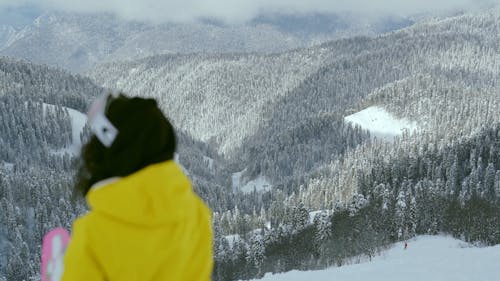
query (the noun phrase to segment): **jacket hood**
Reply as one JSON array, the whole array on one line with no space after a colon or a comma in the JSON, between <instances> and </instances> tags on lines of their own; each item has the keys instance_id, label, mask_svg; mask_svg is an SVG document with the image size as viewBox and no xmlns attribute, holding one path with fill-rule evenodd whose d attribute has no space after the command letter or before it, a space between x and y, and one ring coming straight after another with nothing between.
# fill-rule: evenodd
<instances>
[{"instance_id":1,"label":"jacket hood","mask_svg":"<svg viewBox=\"0 0 500 281\"><path fill-rule=\"evenodd\" d=\"M130 175L91 189L87 195L87 201L92 211L124 222L141 225L156 226L185 219L189 213L195 211L189 206L193 206L193 201L196 200L196 196L192 191L191 183L177 164L173 161L168 161L148 166Z\"/></svg>"}]
</instances>

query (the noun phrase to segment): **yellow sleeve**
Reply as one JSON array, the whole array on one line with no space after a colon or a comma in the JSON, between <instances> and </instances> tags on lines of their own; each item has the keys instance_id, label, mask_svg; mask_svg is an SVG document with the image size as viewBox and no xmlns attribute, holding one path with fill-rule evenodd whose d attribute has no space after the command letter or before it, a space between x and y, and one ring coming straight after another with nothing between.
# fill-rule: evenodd
<instances>
[{"instance_id":1,"label":"yellow sleeve","mask_svg":"<svg viewBox=\"0 0 500 281\"><path fill-rule=\"evenodd\" d=\"M80 219L74 222L72 236L65 253L64 262L64 269L61 281L76 281L85 280L104 281L105 277L90 247L86 232L84 219Z\"/></svg>"},{"instance_id":2,"label":"yellow sleeve","mask_svg":"<svg viewBox=\"0 0 500 281\"><path fill-rule=\"evenodd\" d=\"M201 217L201 223L199 228L200 236L200 240L198 246L199 256L197 261L193 260L193 267L200 269L195 273L200 275L188 280L197 280L209 281L211 280L214 263L213 258L213 245L212 222L211 211L204 203L200 204L202 216ZM196 264L197 262L197 266L194 266Z\"/></svg>"}]
</instances>

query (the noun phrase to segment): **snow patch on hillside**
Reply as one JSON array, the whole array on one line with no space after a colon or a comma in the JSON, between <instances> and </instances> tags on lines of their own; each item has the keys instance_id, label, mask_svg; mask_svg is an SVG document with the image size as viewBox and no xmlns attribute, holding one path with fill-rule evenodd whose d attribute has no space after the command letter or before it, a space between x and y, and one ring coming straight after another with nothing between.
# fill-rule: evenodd
<instances>
[{"instance_id":1,"label":"snow patch on hillside","mask_svg":"<svg viewBox=\"0 0 500 281\"><path fill-rule=\"evenodd\" d=\"M490 281L499 280L500 274L500 245L490 247L478 248L459 240L445 236L420 236L409 241L407 250L403 250L403 243L397 243L380 256L373 258L371 262L345 266L316 271L292 271L280 274L266 274L262 281L300 281L304 280L327 281L333 280L340 281L397 281L402 280L411 281L424 280L428 281L449 280L459 281L472 280Z\"/></svg>"},{"instance_id":2,"label":"snow patch on hillside","mask_svg":"<svg viewBox=\"0 0 500 281\"><path fill-rule=\"evenodd\" d=\"M87 116L84 114L74 109L66 107L62 107L67 110L69 115L71 119L72 135L72 141L70 145L56 152L62 154L67 153L74 156L78 155L82 146L81 138L80 137L87 122ZM44 104L44 110L54 110L56 106L49 104Z\"/></svg>"},{"instance_id":3,"label":"snow patch on hillside","mask_svg":"<svg viewBox=\"0 0 500 281\"><path fill-rule=\"evenodd\" d=\"M245 193L245 194L253 192L255 190L258 192L263 192L270 191L271 189L271 185L263 175L259 175L256 179L250 181L240 188L241 192Z\"/></svg>"},{"instance_id":4,"label":"snow patch on hillside","mask_svg":"<svg viewBox=\"0 0 500 281\"><path fill-rule=\"evenodd\" d=\"M235 173L233 173L232 178L232 186L233 192L242 192L246 194L251 193L255 190L258 192L265 192L270 191L272 186L270 182L262 175L260 175L256 178L247 182L247 183L243 185L241 179L242 175L245 171L244 169L243 171Z\"/></svg>"},{"instance_id":5,"label":"snow patch on hillside","mask_svg":"<svg viewBox=\"0 0 500 281\"><path fill-rule=\"evenodd\" d=\"M8 162L2 161L0 161L0 169L3 169L7 171L12 171L14 168L14 164Z\"/></svg>"},{"instance_id":6,"label":"snow patch on hillside","mask_svg":"<svg viewBox=\"0 0 500 281\"><path fill-rule=\"evenodd\" d=\"M392 138L401 135L405 131L413 132L413 131L417 130L417 122L412 122L406 119L397 119L381 107L375 106L371 106L359 112L345 117L345 121L354 124L358 125L362 128L370 131L371 135L382 138Z\"/></svg>"},{"instance_id":7,"label":"snow patch on hillside","mask_svg":"<svg viewBox=\"0 0 500 281\"><path fill-rule=\"evenodd\" d=\"M82 146L81 137L80 137L87 122L87 116L84 114L76 110L69 108L67 108L69 114L71 119L72 129L72 143L68 149L73 155L75 155L79 153Z\"/></svg>"},{"instance_id":8,"label":"snow patch on hillside","mask_svg":"<svg viewBox=\"0 0 500 281\"><path fill-rule=\"evenodd\" d=\"M232 188L233 192L237 192L238 191L240 187L241 177L243 173L246 170L243 170L243 171L235 173L232 174Z\"/></svg>"},{"instance_id":9,"label":"snow patch on hillside","mask_svg":"<svg viewBox=\"0 0 500 281\"><path fill-rule=\"evenodd\" d=\"M205 156L203 156L203 160L206 165L207 165L210 170L213 170L214 160L212 158Z\"/></svg>"}]
</instances>

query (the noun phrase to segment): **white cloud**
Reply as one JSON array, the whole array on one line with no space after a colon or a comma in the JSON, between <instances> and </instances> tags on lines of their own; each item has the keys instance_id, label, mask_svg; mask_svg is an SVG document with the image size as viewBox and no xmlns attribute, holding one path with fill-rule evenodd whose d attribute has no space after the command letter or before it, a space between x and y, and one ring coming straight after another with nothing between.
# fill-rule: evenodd
<instances>
[{"instance_id":1,"label":"white cloud","mask_svg":"<svg viewBox=\"0 0 500 281\"><path fill-rule=\"evenodd\" d=\"M179 1L165 0L35 0L0 0L0 8L33 5L45 10L58 10L80 12L110 12L128 19L149 20L157 22L168 21L186 21L202 17L213 17L227 21L244 21L250 19L258 13L268 11L303 12L350 12L375 15L388 14L406 15L427 12L438 12L456 9L470 9L488 3L500 3L500 0L185 0Z\"/></svg>"}]
</instances>

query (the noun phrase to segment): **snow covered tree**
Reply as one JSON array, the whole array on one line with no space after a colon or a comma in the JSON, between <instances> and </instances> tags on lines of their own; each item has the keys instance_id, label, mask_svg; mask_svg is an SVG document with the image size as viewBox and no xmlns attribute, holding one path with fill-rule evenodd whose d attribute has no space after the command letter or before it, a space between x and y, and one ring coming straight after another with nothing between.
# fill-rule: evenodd
<instances>
[{"instance_id":1,"label":"snow covered tree","mask_svg":"<svg viewBox=\"0 0 500 281\"><path fill-rule=\"evenodd\" d=\"M405 193L401 191L400 191L398 195L395 207L395 222L397 233L397 238L400 239L407 239L407 232L408 232L406 228L407 223L406 222L406 212L407 206L406 202Z\"/></svg>"}]
</instances>

